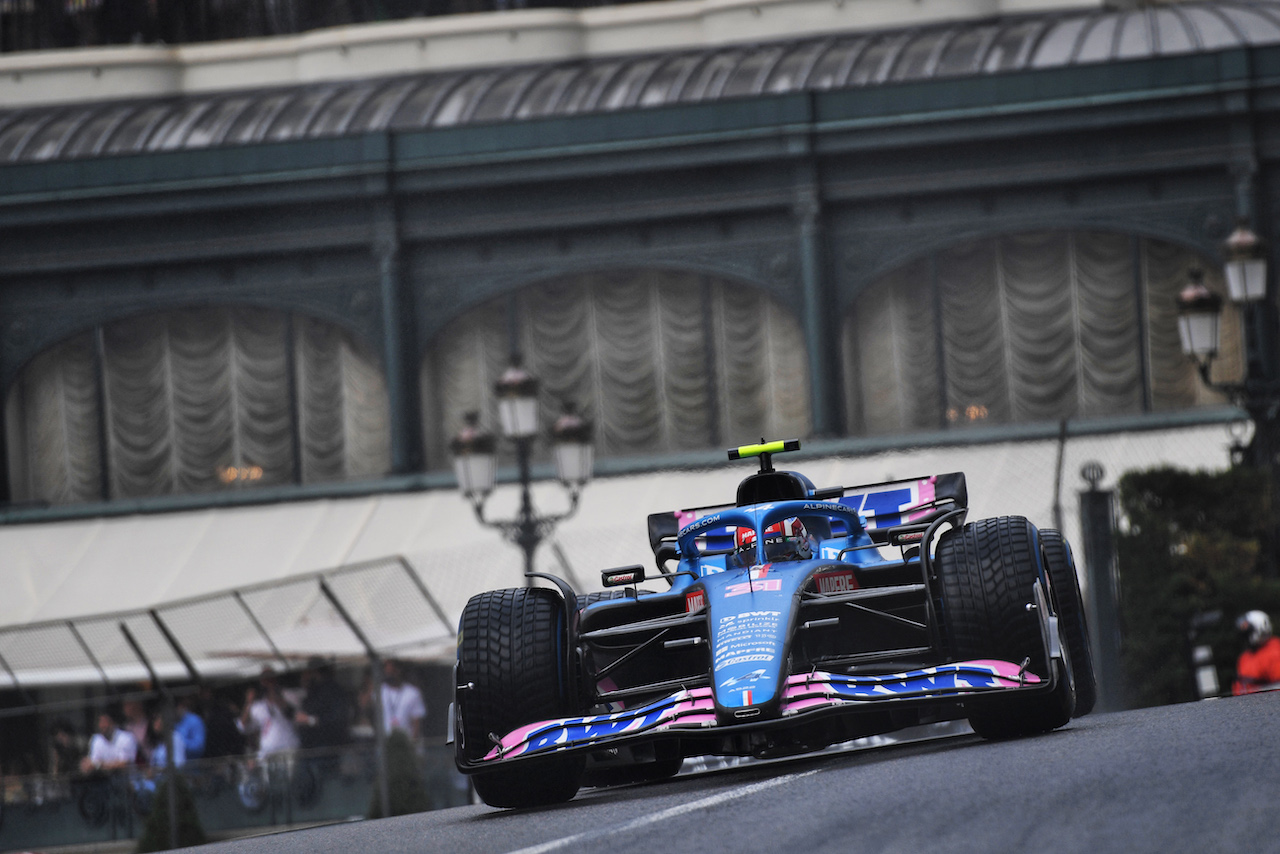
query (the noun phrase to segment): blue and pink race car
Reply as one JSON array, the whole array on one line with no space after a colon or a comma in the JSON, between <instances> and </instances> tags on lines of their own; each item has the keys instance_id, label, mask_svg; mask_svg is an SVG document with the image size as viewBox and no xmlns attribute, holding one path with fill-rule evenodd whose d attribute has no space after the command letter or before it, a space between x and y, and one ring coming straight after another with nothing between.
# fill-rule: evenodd
<instances>
[{"instance_id":1,"label":"blue and pink race car","mask_svg":"<svg viewBox=\"0 0 1280 854\"><path fill-rule=\"evenodd\" d=\"M581 596L561 579L541 574L552 586L490 591L471 598L461 617L451 731L458 769L471 776L479 797L493 806L526 807L570 800L581 787L655 780L676 774L686 757L712 755L769 757L801 753L910 726L966 718L981 736L1000 739L1050 731L1091 710L1097 694L1072 550L1059 532L1036 527L1020 516L966 522L967 494L964 474L955 473L858 487L818 488L800 473L774 470L772 456L800 448L796 439L734 448L729 459L757 458L760 469L740 483L734 505L652 514L647 521L656 569L636 565L603 571L604 591ZM667 589L652 591L639 587L647 581Z\"/></svg>"}]
</instances>

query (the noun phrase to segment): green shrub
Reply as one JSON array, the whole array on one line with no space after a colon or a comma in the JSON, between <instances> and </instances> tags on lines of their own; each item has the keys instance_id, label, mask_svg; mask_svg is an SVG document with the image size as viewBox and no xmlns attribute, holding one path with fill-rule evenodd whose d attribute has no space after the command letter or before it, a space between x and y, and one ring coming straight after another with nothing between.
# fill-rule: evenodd
<instances>
[{"instance_id":1,"label":"green shrub","mask_svg":"<svg viewBox=\"0 0 1280 854\"><path fill-rule=\"evenodd\" d=\"M1120 510L1127 524L1117 536L1123 637L1122 654L1128 706L1150 706L1198 699L1191 658L1193 645L1211 645L1221 690L1229 692L1241 646L1233 627L1234 617L1253 607L1280 614L1280 582L1263 574L1262 548L1266 542L1268 495L1266 476L1248 467L1213 473L1162 468L1126 473L1119 482ZM1219 613L1217 621L1202 619Z\"/></svg>"}]
</instances>

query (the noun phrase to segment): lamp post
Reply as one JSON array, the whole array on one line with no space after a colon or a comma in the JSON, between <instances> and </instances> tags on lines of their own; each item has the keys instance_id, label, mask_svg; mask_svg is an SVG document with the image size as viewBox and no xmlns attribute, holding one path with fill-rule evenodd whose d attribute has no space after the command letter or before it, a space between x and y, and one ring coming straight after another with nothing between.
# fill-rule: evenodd
<instances>
[{"instance_id":1,"label":"lamp post","mask_svg":"<svg viewBox=\"0 0 1280 854\"><path fill-rule=\"evenodd\" d=\"M1268 575L1276 575L1277 513L1280 508L1280 486L1276 474L1276 455L1280 445L1280 378L1277 374L1276 322L1273 304L1268 300L1266 247L1243 219L1223 244L1224 272L1230 300L1242 313L1245 338L1245 375L1239 383L1213 382L1210 367L1219 350L1223 301L1204 286L1198 271L1192 270L1190 283L1178 295L1179 331L1183 352L1195 362L1204 385L1225 394L1234 404L1247 412L1254 425L1254 436L1245 456L1250 464L1265 475L1269 507L1263 566Z\"/></svg>"},{"instance_id":2,"label":"lamp post","mask_svg":"<svg viewBox=\"0 0 1280 854\"><path fill-rule=\"evenodd\" d=\"M593 465L592 426L568 405L550 430L558 479L569 495L569 508L561 514L538 516L532 504L530 460L533 445L538 436L538 380L523 369L519 357L515 357L495 386L502 437L514 444L521 490L520 507L514 520L490 520L485 517L484 506L496 480L496 437L480 428L478 412L467 413L464 427L451 442L456 476L463 495L471 503L479 523L498 530L523 551L526 585L531 584L536 548L556 525L576 512L581 490L590 479Z\"/></svg>"}]
</instances>

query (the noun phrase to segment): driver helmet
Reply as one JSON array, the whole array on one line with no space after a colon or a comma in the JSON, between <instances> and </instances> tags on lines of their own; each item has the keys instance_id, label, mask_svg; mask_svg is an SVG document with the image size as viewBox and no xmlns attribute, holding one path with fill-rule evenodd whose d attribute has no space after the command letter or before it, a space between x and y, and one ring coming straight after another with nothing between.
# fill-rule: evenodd
<instances>
[{"instance_id":1,"label":"driver helmet","mask_svg":"<svg viewBox=\"0 0 1280 854\"><path fill-rule=\"evenodd\" d=\"M809 559L812 555L812 548L806 531L799 519L790 518L769 526L764 532L764 553L762 557L758 556L755 531L751 528L741 527L736 529L735 538L735 556L739 566L750 566L778 561Z\"/></svg>"},{"instance_id":2,"label":"driver helmet","mask_svg":"<svg viewBox=\"0 0 1280 854\"><path fill-rule=\"evenodd\" d=\"M1251 610L1240 616L1236 622L1237 630L1245 636L1250 647L1259 647L1271 637L1272 633L1271 621L1265 612L1258 610Z\"/></svg>"}]
</instances>

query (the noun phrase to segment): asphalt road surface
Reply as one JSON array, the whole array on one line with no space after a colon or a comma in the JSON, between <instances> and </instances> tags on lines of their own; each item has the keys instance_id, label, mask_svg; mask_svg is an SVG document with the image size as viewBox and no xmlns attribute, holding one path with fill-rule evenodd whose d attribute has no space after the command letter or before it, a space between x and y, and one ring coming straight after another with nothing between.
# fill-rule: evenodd
<instances>
[{"instance_id":1,"label":"asphalt road surface","mask_svg":"<svg viewBox=\"0 0 1280 854\"><path fill-rule=\"evenodd\" d=\"M210 854L395 854L409 852L552 854L557 851L620 854L886 852L1035 852L1041 854L1064 852L1280 852L1280 691L1268 694L1085 717L1042 737L990 743L971 735L748 765L715 772L683 775L662 783L583 792L564 806L525 811L506 811L476 806L236 840L199 849Z\"/></svg>"}]
</instances>

